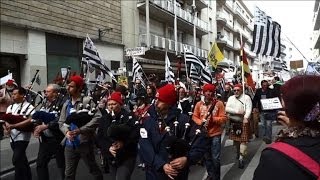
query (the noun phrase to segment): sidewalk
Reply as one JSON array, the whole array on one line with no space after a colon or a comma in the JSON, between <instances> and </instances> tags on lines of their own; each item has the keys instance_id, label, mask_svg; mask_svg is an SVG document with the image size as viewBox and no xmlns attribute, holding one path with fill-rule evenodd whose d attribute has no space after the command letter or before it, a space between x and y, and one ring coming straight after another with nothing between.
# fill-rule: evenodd
<instances>
[{"instance_id":1,"label":"sidewalk","mask_svg":"<svg viewBox=\"0 0 320 180\"><path fill-rule=\"evenodd\" d=\"M0 157L1 161L0 162L0 175L2 175L13 170L12 159L12 150L10 146L10 138L5 138L1 140L0 141L0 146L1 150ZM39 145L38 139L33 137L31 137L31 139L27 149L27 156L30 163L33 163L36 159L38 151Z\"/></svg>"}]
</instances>

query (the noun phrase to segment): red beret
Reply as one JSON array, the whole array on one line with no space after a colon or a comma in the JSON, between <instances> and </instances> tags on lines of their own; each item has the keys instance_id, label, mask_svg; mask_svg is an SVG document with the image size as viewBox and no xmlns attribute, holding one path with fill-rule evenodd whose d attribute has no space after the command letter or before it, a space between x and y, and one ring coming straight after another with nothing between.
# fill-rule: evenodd
<instances>
[{"instance_id":1,"label":"red beret","mask_svg":"<svg viewBox=\"0 0 320 180\"><path fill-rule=\"evenodd\" d=\"M214 92L215 90L215 86L212 84L205 84L203 87L203 92L209 91Z\"/></svg>"},{"instance_id":2,"label":"red beret","mask_svg":"<svg viewBox=\"0 0 320 180\"><path fill-rule=\"evenodd\" d=\"M159 100L169 105L173 105L177 103L177 94L175 88L176 87L172 84L168 84L162 87L157 90L157 95L156 95L158 99Z\"/></svg>"},{"instance_id":3,"label":"red beret","mask_svg":"<svg viewBox=\"0 0 320 180\"><path fill-rule=\"evenodd\" d=\"M13 86L11 85L17 86L17 84L14 79L9 79L6 83L6 85Z\"/></svg>"},{"instance_id":4,"label":"red beret","mask_svg":"<svg viewBox=\"0 0 320 180\"><path fill-rule=\"evenodd\" d=\"M121 97L121 93L119 92L114 92L109 96L108 100L114 100L115 101L121 105L123 105L123 102Z\"/></svg>"},{"instance_id":5,"label":"red beret","mask_svg":"<svg viewBox=\"0 0 320 180\"><path fill-rule=\"evenodd\" d=\"M82 87L83 87L84 83L84 81L82 77L77 75L75 75L71 77L70 80L71 81L72 81L77 85L75 86Z\"/></svg>"},{"instance_id":6,"label":"red beret","mask_svg":"<svg viewBox=\"0 0 320 180\"><path fill-rule=\"evenodd\" d=\"M233 86L235 87L232 88L236 88L237 87L241 89L243 88L242 84L239 83Z\"/></svg>"}]
</instances>

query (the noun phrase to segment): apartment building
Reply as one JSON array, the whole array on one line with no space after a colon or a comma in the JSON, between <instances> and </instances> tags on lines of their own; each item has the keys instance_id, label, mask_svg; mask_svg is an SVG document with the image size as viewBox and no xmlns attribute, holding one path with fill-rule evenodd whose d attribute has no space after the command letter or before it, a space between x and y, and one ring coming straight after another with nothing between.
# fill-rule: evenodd
<instances>
[{"instance_id":1,"label":"apartment building","mask_svg":"<svg viewBox=\"0 0 320 180\"><path fill-rule=\"evenodd\" d=\"M216 1L211 0L207 1L201 0L139 0L133 1L126 0L121 1L122 11L123 42L128 56L126 58L127 70L131 72L132 66L132 58L129 56L133 54L131 50L137 49L143 52L135 56L146 74L154 73L158 75L160 79L164 79L165 55L167 53L175 72L176 73L179 56L183 56L184 46L190 51L203 60L207 58L208 52L216 37ZM185 75L185 71L181 74Z\"/></svg>"},{"instance_id":2,"label":"apartment building","mask_svg":"<svg viewBox=\"0 0 320 180\"><path fill-rule=\"evenodd\" d=\"M312 43L313 55L313 59L320 62L320 2L319 0L315 0L314 11L313 9L314 14L313 19L313 31Z\"/></svg>"},{"instance_id":3,"label":"apartment building","mask_svg":"<svg viewBox=\"0 0 320 180\"><path fill-rule=\"evenodd\" d=\"M1 39L0 54L0 77L6 75L8 70L12 72L15 79L23 85L28 84L36 70L40 69L41 85L39 88L43 89L47 83L51 83L62 67L71 66L73 72L79 72L82 55L83 43L87 33L98 48L100 54L106 61L107 66L114 70L116 70L123 65L122 25L121 22L121 7L120 0L115 0L109 1L105 0L101 1L75 1L77 0L65 1L9 0L1 0L0 4L1 16L1 30L0 35Z\"/></svg>"},{"instance_id":4,"label":"apartment building","mask_svg":"<svg viewBox=\"0 0 320 180\"><path fill-rule=\"evenodd\" d=\"M244 49L247 53L249 61L250 67L257 66L256 62L254 60L256 56L250 51L252 43L253 21L253 15L247 7L242 0L218 0L216 4L217 14L217 42L220 49L223 53L226 59L224 61L230 65L235 66L239 65L240 49L241 44L240 41L241 36L244 44Z\"/></svg>"}]
</instances>

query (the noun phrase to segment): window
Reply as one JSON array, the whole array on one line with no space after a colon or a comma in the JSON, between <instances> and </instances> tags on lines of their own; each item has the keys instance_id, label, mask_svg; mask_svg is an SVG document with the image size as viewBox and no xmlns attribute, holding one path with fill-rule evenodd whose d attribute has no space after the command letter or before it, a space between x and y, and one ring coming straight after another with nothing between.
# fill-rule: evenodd
<instances>
[{"instance_id":1,"label":"window","mask_svg":"<svg viewBox=\"0 0 320 180\"><path fill-rule=\"evenodd\" d=\"M118 69L119 67L120 69L120 61L115 61L111 60L111 70L113 70L117 71Z\"/></svg>"},{"instance_id":2,"label":"window","mask_svg":"<svg viewBox=\"0 0 320 180\"><path fill-rule=\"evenodd\" d=\"M71 74L77 73L78 75L80 72L80 63L82 56L82 44L83 40L82 39L72 38L70 37L47 33L46 35L47 67L47 73L48 83L51 83L59 74L60 73L61 75L61 68L67 68L69 65L71 68Z\"/></svg>"}]
</instances>

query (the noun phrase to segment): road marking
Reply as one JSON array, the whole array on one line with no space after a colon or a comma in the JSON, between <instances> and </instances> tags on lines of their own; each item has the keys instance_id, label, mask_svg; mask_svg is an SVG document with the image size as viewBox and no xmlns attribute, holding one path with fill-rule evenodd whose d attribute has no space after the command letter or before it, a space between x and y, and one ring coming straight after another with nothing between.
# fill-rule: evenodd
<instances>
[{"instance_id":1,"label":"road marking","mask_svg":"<svg viewBox=\"0 0 320 180\"><path fill-rule=\"evenodd\" d=\"M223 179L224 177L227 173L232 167L235 163L231 163L226 165L221 166L221 170L220 179ZM206 170L202 179L203 180L205 180L208 174Z\"/></svg>"},{"instance_id":2,"label":"road marking","mask_svg":"<svg viewBox=\"0 0 320 180\"><path fill-rule=\"evenodd\" d=\"M246 168L244 172L241 176L240 180L244 180L253 179L253 175L255 170L259 163L262 150L267 146L265 143L262 143L259 148L256 152L254 156L251 160L247 167Z\"/></svg>"}]
</instances>

